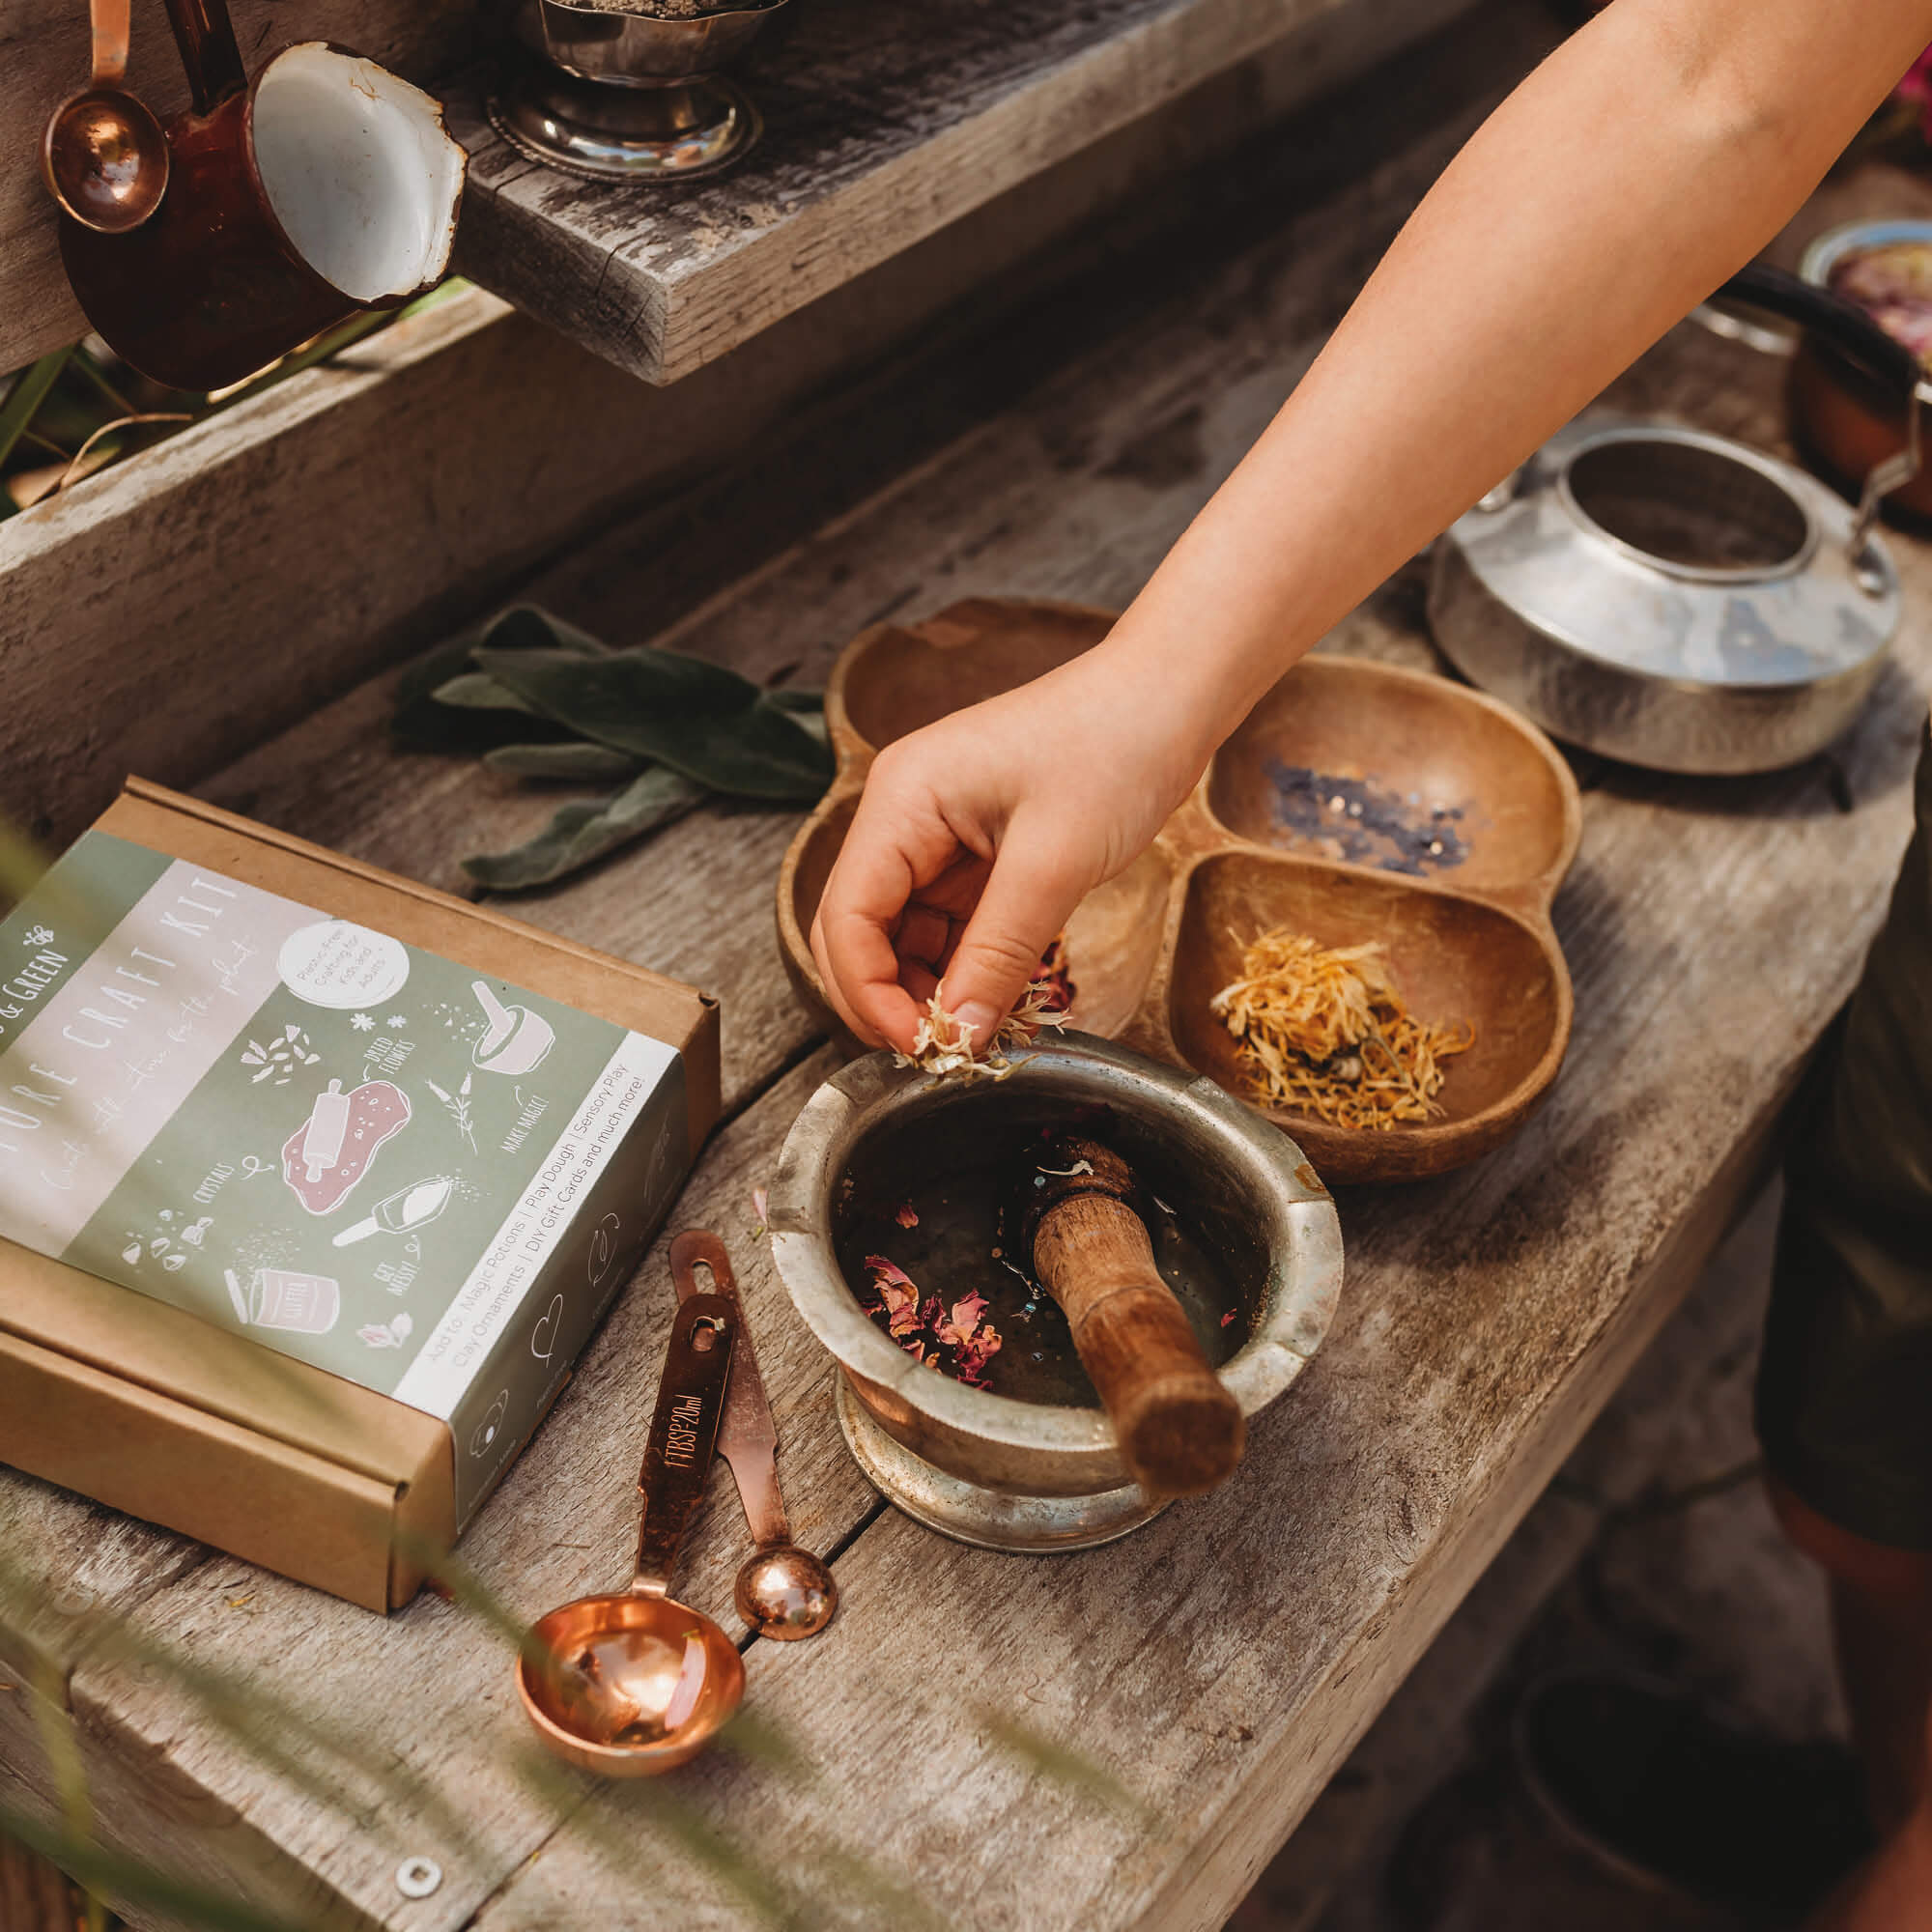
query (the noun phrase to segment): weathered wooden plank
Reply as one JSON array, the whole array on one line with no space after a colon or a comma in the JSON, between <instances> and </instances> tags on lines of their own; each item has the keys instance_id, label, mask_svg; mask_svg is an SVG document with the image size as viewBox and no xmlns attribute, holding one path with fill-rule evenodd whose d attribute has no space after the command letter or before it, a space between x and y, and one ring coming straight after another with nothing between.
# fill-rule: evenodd
<instances>
[{"instance_id":1,"label":"weathered wooden plank","mask_svg":"<svg viewBox=\"0 0 1932 1932\"><path fill-rule=\"evenodd\" d=\"M1522 1140L1468 1177L1345 1203L1351 1264L1343 1322L1295 1396L1258 1430L1248 1469L1224 1496L1172 1517L1113 1550L1043 1564L952 1550L892 1518L863 1536L841 1569L864 1674L820 1654L781 1660L761 1689L772 1719L819 1736L815 1791L732 1768L691 1778L712 1816L756 1816L773 1856L864 1817L869 1850L980 1925L1214 1925L1425 1640L1662 1314L1749 1172L1733 1161L1776 1106L1801 1042L1841 997L1886 891L1903 811L1897 781L1910 731L1875 732L1852 766L1864 807L1851 817L1833 813L1814 780L1788 781L1783 813L1761 792L1758 817L1678 787L1667 834L1654 801L1594 794L1581 871L1558 917L1579 989L1579 1030L1563 1084ZM1095 1754L1168 1821L1165 1834L1090 1815L1029 1783L942 1684L932 1647L893 1643L910 1616L924 1630L973 1631L976 1683L994 1658L1014 1665L1036 1722ZM489 1930L549 1922L614 1896L610 1872L572 1827L484 1918ZM678 1904L703 1923L725 1909L701 1884ZM1817 938L1791 935L1793 890L1805 893ZM934 1817L972 1821L971 1833L933 1832Z\"/></svg>"},{"instance_id":2,"label":"weathered wooden plank","mask_svg":"<svg viewBox=\"0 0 1932 1932\"><path fill-rule=\"evenodd\" d=\"M972 383L1006 383L1023 363L1037 378L1075 338L1038 326L1041 294L1082 278L1094 310L1113 314L1134 298L1120 258L1160 235L1182 233L1197 246L1205 212L1369 164L1401 117L1328 109L1287 131L1268 168L1248 155L1227 178L1199 176L1321 84L1366 65L1385 32L1379 9L1362 4L1322 13L1309 43L1281 46L1081 152L767 330L729 361L662 393L620 377L592 355L474 292L0 526L0 667L12 697L0 735L0 809L58 845L99 811L128 770L186 786L353 682L501 594L571 540L720 468L762 437L753 481L624 527L616 581L637 580L639 544L665 553L646 591L599 622L617 636L656 627L951 435L976 405ZM90 729L75 743L74 690L91 696Z\"/></svg>"},{"instance_id":3,"label":"weathered wooden plank","mask_svg":"<svg viewBox=\"0 0 1932 1932\"><path fill-rule=\"evenodd\" d=\"M547 1766L514 1698L510 1642L470 1611L427 1596L386 1620L217 1557L141 1610L135 1627L198 1665L289 1699L348 1748L344 1763L263 1713L260 1734L293 1747L334 1795L270 1766L162 1670L89 1660L74 1676L72 1698L100 1811L129 1849L318 1922L456 1928L581 1799L581 1779L527 1782ZM512 1617L526 1621L556 1603L622 1582L636 1545L635 1459L648 1421L672 1295L663 1236L618 1303L546 1425L466 1538L461 1556ZM729 1243L782 1443L781 1470L797 1536L812 1548L834 1548L872 1514L876 1501L846 1455L828 1412L824 1358L794 1321L754 1227L751 1191L766 1178L784 1128L830 1063L805 1064L718 1137L674 1211L672 1227L710 1226ZM750 1547L742 1515L721 1469L679 1565L678 1596L736 1630L731 1582ZM400 1860L433 1856L445 1877L433 1898L409 1906L392 1883Z\"/></svg>"},{"instance_id":4,"label":"weathered wooden plank","mask_svg":"<svg viewBox=\"0 0 1932 1932\"><path fill-rule=\"evenodd\" d=\"M1230 1920L1228 1932L1316 1932L1333 1896L1362 1870L1380 1870L1412 1809L1437 1785L1496 1682L1544 1606L1615 1518L1658 1485L1669 1492L1731 1464L1734 1455L1713 1462L1709 1431L1723 1388L1750 1359L1762 1315L1780 1189L1765 1187L1611 1402L1462 1604Z\"/></svg>"},{"instance_id":5,"label":"weathered wooden plank","mask_svg":"<svg viewBox=\"0 0 1932 1932\"><path fill-rule=\"evenodd\" d=\"M1886 897L1907 816L1904 784L1932 661L1920 637L1908 657L1918 685L1877 705L1843 757L1859 810L1840 813L1816 771L1732 788L1634 780L1590 794L1580 867L1556 914L1579 995L1572 1057L1550 1101L1518 1141L1471 1171L1407 1189L1354 1192L1342 1204L1350 1268L1339 1325L1296 1391L1255 1429L1245 1469L1228 1489L1103 1551L1041 1561L948 1547L890 1512L841 1560L846 1607L838 1641L771 1660L758 1684L761 1713L805 1743L810 1780L732 1764L694 1767L685 1793L714 1821L757 1818L759 1850L778 1864L828 1841L865 1850L968 1926L1215 1927L1491 1556L1682 1293L1761 1168L1769 1132L1806 1048L1844 995ZM633 1912L591 1828L619 1829L628 1800L601 1795L481 1917L486 1932L558 1923L596 1908L621 1924L743 1920L705 1875L678 1865L672 1891ZM1142 1798L1153 1822L1107 1814L1000 1750L988 1709L1083 1750ZM1932 589L1932 553L1912 555L1915 592Z\"/></svg>"},{"instance_id":6,"label":"weathered wooden plank","mask_svg":"<svg viewBox=\"0 0 1932 1932\"><path fill-rule=\"evenodd\" d=\"M0 1663L26 1679L63 1681L76 1659L123 1610L192 1569L208 1554L200 1545L101 1507L69 1492L10 1469L0 1468Z\"/></svg>"},{"instance_id":7,"label":"weathered wooden plank","mask_svg":"<svg viewBox=\"0 0 1932 1932\"><path fill-rule=\"evenodd\" d=\"M0 19L0 128L7 128L11 161L0 182L0 374L82 334L85 325L66 284L58 254L54 207L29 156L53 106L87 84L90 55L85 10L62 0L11 0ZM419 80L463 59L471 43L476 9L467 0L307 0L298 18L267 0L232 0L238 41L250 67L294 39L336 41ZM164 14L157 5L137 9L129 70L129 86L164 118L186 104L187 87Z\"/></svg>"},{"instance_id":8,"label":"weathered wooden plank","mask_svg":"<svg viewBox=\"0 0 1932 1932\"><path fill-rule=\"evenodd\" d=\"M760 1819L759 1852L803 1869L857 1817L879 1822L867 1844L976 1923L1204 1923L1252 1873L1666 1306L1747 1168L1754 1130L1799 1052L1844 990L1902 832L1903 779L1923 705L1902 672L1845 753L1854 814L1838 814L1817 771L1742 785L1696 786L1627 776L1592 792L1582 867L1558 906L1579 990L1577 1044L1549 1106L1521 1141L1471 1174L1347 1204L1352 1261L1344 1322L1308 1379L1259 1432L1250 1467L1225 1496L1173 1515L1109 1552L1042 1562L972 1555L927 1539L895 1518L871 1525L841 1561L846 1618L819 1644L754 1660L758 1710L788 1721L830 1774L817 1791L719 1762L679 1779L675 1788L715 1817ZM1298 224L1222 281L1046 388L864 514L830 530L684 628L687 640L798 653L868 614L867 599L918 611L972 586L1117 595L1184 521L1244 422L1264 416L1333 308L1296 293L1289 263L1339 282L1373 248L1370 214ZM185 1737L165 1690L105 1675L88 1708L104 1759L147 1749L178 1778L185 1800L229 1807L227 1843L281 1836L324 1897L343 1902L354 1887L394 1924L452 1921L382 1899L368 1818L315 1805L205 1737ZM660 1918L679 1894L607 1876L589 1831L603 1815L628 1833L643 1796L574 1823L484 1913L484 1926ZM1112 1763L1170 1816L1170 1835L1139 1835L994 1752L969 1705L983 1694ZM406 1712L369 1709L367 1653L346 1641L298 1653L313 1693L362 1710L371 1747L406 1754L424 1747ZM1691 403L1730 381L1714 344L1673 342L1625 394L1655 403ZM531 1454L566 1434L608 1452L608 1420L577 1392ZM728 1919L731 1904L700 1891L690 1867L666 1860L646 1875L680 1890L697 1921ZM164 1605L226 1651L225 1623L192 1595L193 1577ZM1353 642L1417 646L1397 637L1399 593L1353 626ZM246 1641L278 1670L279 1643L312 1608L278 1607L271 1625ZM965 1662L907 1632L980 1634ZM827 1426L810 1404L784 1420L788 1442ZM1770 424L1768 384L1746 396L1742 426ZM1131 1605L1151 1634L1133 1646L1110 1612ZM441 1751L452 1788L492 1774ZM797 1103L783 1088L739 1128ZM1929 583L1922 551L1910 555L1915 595ZM1927 669L1922 636L1907 640L1914 676ZM1810 895L1802 929L1790 918L1795 886ZM1087 574L1053 548L1084 543Z\"/></svg>"},{"instance_id":9,"label":"weathered wooden plank","mask_svg":"<svg viewBox=\"0 0 1932 1932\"><path fill-rule=\"evenodd\" d=\"M85 1708L96 1734L103 1813L118 1820L158 1819L146 1842L158 1853L198 1821L210 1830L209 1867L266 1896L288 1897L290 1888L342 1903L336 1873L361 1857L358 1835L334 1809L317 1811L298 1784L246 1763L205 1726L190 1749L159 1686L145 1684L137 1716L128 1679L108 1673ZM374 686L232 773L216 788L223 800L417 875L437 876L463 842L486 842L547 810L548 804L506 798L471 768L391 758L376 736L386 701ZM685 867L663 839L643 855L554 895L522 902L525 911L549 920L588 893L578 930L610 944L624 894L668 935L687 929L724 947L718 908L734 906L758 939L765 978L725 998L736 1013L774 1014L808 1037L778 987L765 882L749 898L742 881L699 905L673 905L666 884L682 870L696 879L721 859L715 839ZM782 621L725 626L714 637L702 612L694 627L709 647L758 672L819 654L873 612L851 603L876 594L853 562L873 539L855 531L842 561L821 555L824 539L806 546L783 568L810 590L819 568L845 595L821 609L792 599ZM208 1651L230 1658L236 1635L260 1632L265 1680L289 1682L277 1663L289 1616L304 1613L366 1621L218 1560L182 1601L155 1608L161 1625L208 1623ZM612 540L544 586L547 596L582 615L650 608L657 554L626 573L625 544ZM331 1706L372 1716L356 1645L333 1638L303 1652L304 1673ZM950 593L952 533L932 526L909 545L889 598L937 601ZM1360 203L1333 216L1309 248L1311 274L1351 277ZM1091 439L1081 455L1075 429L1060 453L1084 489L1110 496L1120 479L1097 476L1119 453ZM1376 190L1377 222L1391 226L1428 166L1419 160L1407 176L1396 169ZM1168 467L1151 480L1168 491L1167 516L1184 515L1192 484ZM830 1419L821 1406L786 1432L830 1441ZM601 1447L606 1439L594 1424L574 1424L566 1407L543 1438L578 1428ZM1168 534L1155 520L1137 535L1146 564ZM657 954L655 962L717 984L715 974ZM384 1902L380 1870L371 1879L362 1861L372 1905ZM853 1480L838 1451L824 1481ZM1439 155L1456 136L1452 126L1432 135ZM278 1835L296 1848L290 1859L270 1849ZM1030 441L1023 471L1039 463L1039 445ZM955 514L950 491L941 495L942 518ZM312 1835L289 1821L314 1814ZM420 1605L411 1619L444 1614ZM748 1086L757 1052L743 1060ZM516 1507L514 1488L495 1507ZM405 1748L385 1735L377 1749ZM1167 399L1154 396L1155 426Z\"/></svg>"},{"instance_id":10,"label":"weathered wooden plank","mask_svg":"<svg viewBox=\"0 0 1932 1932\"><path fill-rule=\"evenodd\" d=\"M0 1924L10 1932L71 1932L75 1918L73 1898L64 1876L57 1868L17 1843L0 1835Z\"/></svg>"},{"instance_id":11,"label":"weathered wooden plank","mask_svg":"<svg viewBox=\"0 0 1932 1932\"><path fill-rule=\"evenodd\" d=\"M912 10L889 0L811 0L776 49L753 61L753 82L768 121L766 139L742 166L720 180L653 190L584 182L529 164L492 133L472 83L452 88L450 124L471 153L473 190L459 257L463 270L625 368L655 382L673 382L779 320L1123 127L1285 40L1270 92L1300 99L1460 13L1467 0L1097 0L1072 11L1053 0L1010 0L994 10L971 0L935 0Z\"/></svg>"}]
</instances>

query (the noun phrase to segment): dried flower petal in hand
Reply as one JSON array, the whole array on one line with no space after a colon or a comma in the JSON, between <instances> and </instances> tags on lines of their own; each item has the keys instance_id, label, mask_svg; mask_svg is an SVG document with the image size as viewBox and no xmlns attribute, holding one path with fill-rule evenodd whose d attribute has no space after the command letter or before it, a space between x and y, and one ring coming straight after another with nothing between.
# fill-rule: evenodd
<instances>
[{"instance_id":1,"label":"dried flower petal in hand","mask_svg":"<svg viewBox=\"0 0 1932 1932\"><path fill-rule=\"evenodd\" d=\"M926 1016L919 1023L912 1054L895 1053L895 1065L916 1067L936 1077L1005 1079L1014 1068L1007 1054L1009 1049L1033 1044L1043 1027L1061 1028L1066 1024L1066 1013L1056 1007L1054 989L1037 980L1030 984L984 1049L977 1047L970 1031L942 1006L937 993L928 1001Z\"/></svg>"}]
</instances>

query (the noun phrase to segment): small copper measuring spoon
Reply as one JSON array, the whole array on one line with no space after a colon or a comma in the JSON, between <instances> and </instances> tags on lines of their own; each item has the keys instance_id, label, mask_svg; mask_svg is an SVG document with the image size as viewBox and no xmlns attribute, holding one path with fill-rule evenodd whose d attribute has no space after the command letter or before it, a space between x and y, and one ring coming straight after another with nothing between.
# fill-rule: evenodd
<instances>
[{"instance_id":1,"label":"small copper measuring spoon","mask_svg":"<svg viewBox=\"0 0 1932 1932\"><path fill-rule=\"evenodd\" d=\"M741 1703L745 1682L744 1662L721 1627L667 1594L681 1541L710 1469L741 1316L733 1297L694 1293L676 1311L639 1478L644 1505L635 1577L625 1592L583 1598L552 1611L529 1629L517 1663L518 1689L526 1714L549 1748L580 1769L624 1777L657 1775L688 1761L717 1732Z\"/></svg>"},{"instance_id":2,"label":"small copper measuring spoon","mask_svg":"<svg viewBox=\"0 0 1932 1932\"><path fill-rule=\"evenodd\" d=\"M693 1230L676 1236L669 1251L673 1279L681 1302L699 1293L696 1268L708 1268L716 1293L740 1308L739 1330L718 1449L731 1466L756 1549L738 1574L733 1596L739 1614L756 1634L781 1640L803 1639L826 1629L836 1613L839 1594L831 1570L819 1557L794 1545L778 1480L776 1430L737 1294L727 1251L716 1234Z\"/></svg>"},{"instance_id":3,"label":"small copper measuring spoon","mask_svg":"<svg viewBox=\"0 0 1932 1932\"><path fill-rule=\"evenodd\" d=\"M146 105L124 89L130 36L130 0L92 0L92 74L90 87L58 105L49 120L42 143L43 174L51 194L73 219L103 234L121 234L140 226L156 212L167 186L171 164L170 148L159 121Z\"/></svg>"}]
</instances>

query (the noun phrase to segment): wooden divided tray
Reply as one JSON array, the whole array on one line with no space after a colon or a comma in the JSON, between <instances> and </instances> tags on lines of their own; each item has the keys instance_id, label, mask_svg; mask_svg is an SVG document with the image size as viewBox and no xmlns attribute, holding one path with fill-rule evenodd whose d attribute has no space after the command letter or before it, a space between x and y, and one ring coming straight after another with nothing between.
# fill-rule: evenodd
<instances>
[{"instance_id":1,"label":"wooden divided tray","mask_svg":"<svg viewBox=\"0 0 1932 1932\"><path fill-rule=\"evenodd\" d=\"M1432 1019L1472 1022L1475 1044L1447 1063L1438 1119L1386 1129L1349 1130L1302 1114L1258 1108L1298 1140L1323 1177L1338 1181L1412 1179L1448 1170L1491 1151L1522 1123L1557 1075L1572 1025L1572 985L1549 918L1550 900L1577 850L1581 808L1570 769L1541 732L1499 703L1441 677L1342 657L1308 657L1259 703L1142 858L1081 902L1066 930L1076 1026L1208 1075L1252 1106L1235 1044L1208 1004L1237 974L1242 947L1264 929L1285 924L1331 947L1379 940L1410 1009ZM876 750L950 712L1025 682L1098 642L1114 614L1068 605L982 599L958 604L920 625L870 628L843 650L828 685L826 710L839 776L789 850L781 874L777 908L781 952L799 994L842 1037L822 993L806 936Z\"/></svg>"}]
</instances>

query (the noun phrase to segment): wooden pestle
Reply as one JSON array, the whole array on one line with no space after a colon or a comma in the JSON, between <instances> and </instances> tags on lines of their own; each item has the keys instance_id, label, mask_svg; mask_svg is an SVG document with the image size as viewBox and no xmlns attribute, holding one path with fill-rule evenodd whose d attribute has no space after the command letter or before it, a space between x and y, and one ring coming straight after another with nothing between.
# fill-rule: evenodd
<instances>
[{"instance_id":1,"label":"wooden pestle","mask_svg":"<svg viewBox=\"0 0 1932 1932\"><path fill-rule=\"evenodd\" d=\"M1066 1314L1078 1354L1101 1400L1132 1478L1151 1496L1201 1494L1221 1484L1238 1465L1245 1444L1245 1422L1238 1404L1208 1364L1180 1302L1157 1271L1146 1225L1130 1204L1134 1178L1124 1159L1085 1137L1062 1136L1048 1144L1028 1173L1024 1226L1036 1275Z\"/></svg>"}]
</instances>

